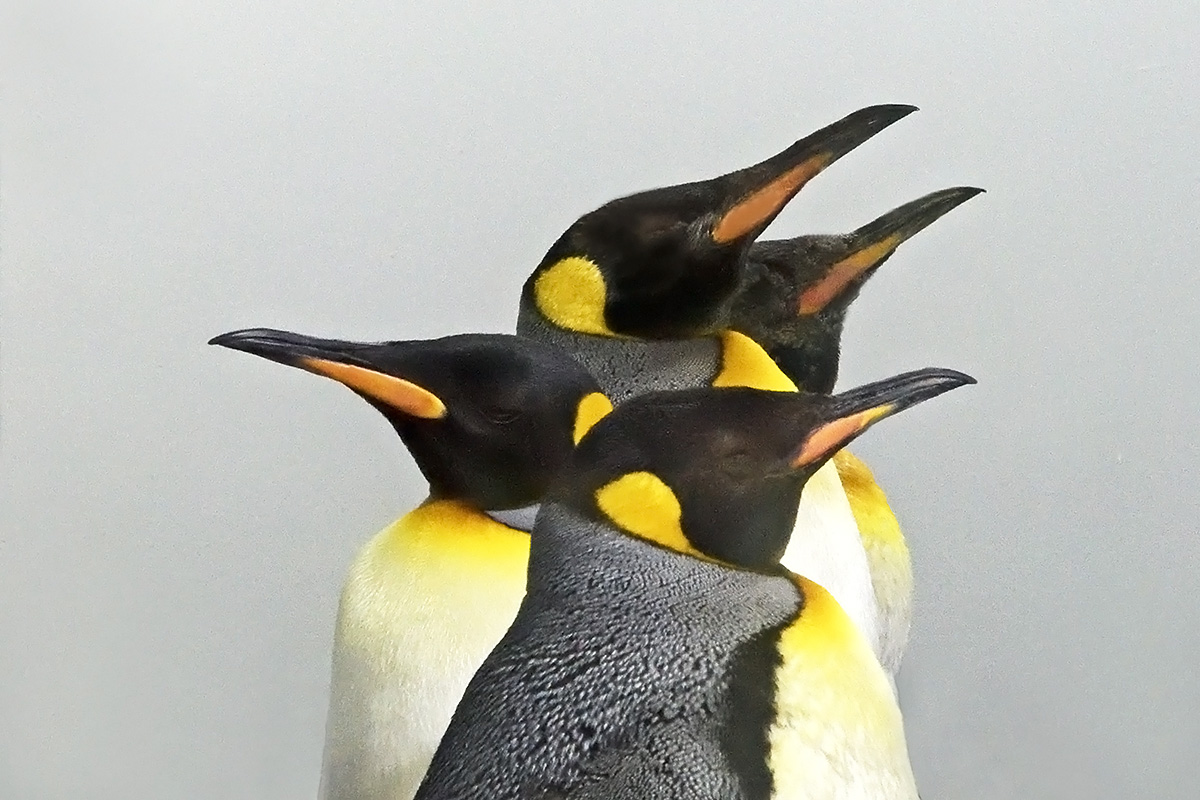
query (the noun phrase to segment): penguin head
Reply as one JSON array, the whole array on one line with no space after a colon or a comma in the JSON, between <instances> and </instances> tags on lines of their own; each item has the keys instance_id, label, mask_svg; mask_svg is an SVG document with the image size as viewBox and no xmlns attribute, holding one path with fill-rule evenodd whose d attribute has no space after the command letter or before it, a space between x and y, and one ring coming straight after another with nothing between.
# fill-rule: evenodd
<instances>
[{"instance_id":1,"label":"penguin head","mask_svg":"<svg viewBox=\"0 0 1200 800\"><path fill-rule=\"evenodd\" d=\"M539 501L554 476L566 465L575 443L592 424L612 408L591 376L570 357L553 347L511 335L495 334L465 334L430 340L363 343L317 338L271 329L248 329L216 336L210 343L240 350L337 380L364 398L392 423L430 484L432 497L463 500L481 509L495 510L519 507Z\"/></svg>"},{"instance_id":2,"label":"penguin head","mask_svg":"<svg viewBox=\"0 0 1200 800\"><path fill-rule=\"evenodd\" d=\"M956 187L935 192L894 209L851 233L840 235L815 235L754 243L747 256L744 284L730 305L728 325L758 342L797 385L809 391L827 394L833 390L837 375L841 337L846 311L864 284L902 243L983 190L972 187Z\"/></svg>"},{"instance_id":3,"label":"penguin head","mask_svg":"<svg viewBox=\"0 0 1200 800\"><path fill-rule=\"evenodd\" d=\"M882 105L862 109L805 138L759 164L709 180L656 189L614 200L580 218L555 242L522 289L522 312L538 316L555 326L581 334L652 339L687 338L711 333L720 328L727 304L740 283L742 263L748 247L805 184L841 156L916 109L905 105Z\"/></svg>"},{"instance_id":4,"label":"penguin head","mask_svg":"<svg viewBox=\"0 0 1200 800\"><path fill-rule=\"evenodd\" d=\"M879 420L975 380L954 370L924 369L870 384L833 396L739 388L703 388L645 394L625 402L593 428L578 445L567 479L552 491L557 500L631 535L692 556L754 570L775 571L791 535L804 483L837 451Z\"/></svg>"}]
</instances>

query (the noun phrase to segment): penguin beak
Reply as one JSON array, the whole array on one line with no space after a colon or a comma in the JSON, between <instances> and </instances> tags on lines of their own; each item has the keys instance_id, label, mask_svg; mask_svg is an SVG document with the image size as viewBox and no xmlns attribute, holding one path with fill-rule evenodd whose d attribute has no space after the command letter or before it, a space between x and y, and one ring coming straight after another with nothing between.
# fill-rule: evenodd
<instances>
[{"instance_id":1,"label":"penguin beak","mask_svg":"<svg viewBox=\"0 0 1200 800\"><path fill-rule=\"evenodd\" d=\"M436 395L411 381L385 372L370 363L366 354L376 346L337 340L323 339L272 329L247 329L223 334L213 338L208 343L248 353L334 379L367 398L413 417L424 419L440 419L447 415L446 405Z\"/></svg>"},{"instance_id":2,"label":"penguin beak","mask_svg":"<svg viewBox=\"0 0 1200 800\"><path fill-rule=\"evenodd\" d=\"M798 298L797 306L799 315L809 315L819 313L852 284L879 265L896 250L899 245L953 209L985 191L974 187L956 187L935 192L899 207L858 229L850 236L853 248L850 253L832 265L818 282L805 288Z\"/></svg>"},{"instance_id":3,"label":"penguin beak","mask_svg":"<svg viewBox=\"0 0 1200 800\"><path fill-rule=\"evenodd\" d=\"M824 415L826 419L811 432L797 451L792 461L793 467L799 468L813 465L832 455L878 421L961 386L976 383L974 378L958 371L946 369L929 368L903 374L886 380L867 384L831 397Z\"/></svg>"},{"instance_id":4,"label":"penguin beak","mask_svg":"<svg viewBox=\"0 0 1200 800\"><path fill-rule=\"evenodd\" d=\"M719 245L743 243L758 236L806 183L835 161L884 129L918 109L909 105L879 105L862 109L796 142L786 150L758 164L718 179L733 199L720 214L711 232L712 240Z\"/></svg>"}]
</instances>

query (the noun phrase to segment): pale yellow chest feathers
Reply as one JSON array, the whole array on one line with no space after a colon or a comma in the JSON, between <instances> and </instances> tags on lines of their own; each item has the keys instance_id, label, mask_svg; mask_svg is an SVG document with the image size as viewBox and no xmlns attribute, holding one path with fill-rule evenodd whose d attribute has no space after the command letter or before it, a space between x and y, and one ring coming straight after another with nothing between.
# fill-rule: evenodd
<instances>
[{"instance_id":1,"label":"pale yellow chest feathers","mask_svg":"<svg viewBox=\"0 0 1200 800\"><path fill-rule=\"evenodd\" d=\"M779 644L781 663L776 673L776 716L769 732L769 763L774 779L773 797L782 800L829 798L894 800L916 798L915 782L911 773L900 712L886 675L864 637L828 593L815 583L797 576L795 580L806 598L800 617L782 634Z\"/></svg>"},{"instance_id":2,"label":"pale yellow chest feathers","mask_svg":"<svg viewBox=\"0 0 1200 800\"><path fill-rule=\"evenodd\" d=\"M363 548L350 570L342 597L338 624L340 645L373 651L381 661L403 656L403 645L452 651L463 645L473 651L480 632L489 639L494 628L506 629L524 593L530 536L507 527L456 501L431 501L419 507L379 533Z\"/></svg>"}]
</instances>

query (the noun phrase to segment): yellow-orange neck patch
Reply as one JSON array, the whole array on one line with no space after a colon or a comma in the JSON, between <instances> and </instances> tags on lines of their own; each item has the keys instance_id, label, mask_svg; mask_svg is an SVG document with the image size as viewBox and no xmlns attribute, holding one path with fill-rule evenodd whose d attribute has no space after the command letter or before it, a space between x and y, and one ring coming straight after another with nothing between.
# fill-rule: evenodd
<instances>
[{"instance_id":1,"label":"yellow-orange neck patch","mask_svg":"<svg viewBox=\"0 0 1200 800\"><path fill-rule=\"evenodd\" d=\"M722 365L720 371L711 384L715 387L746 387L772 391L797 392L797 385L783 373L762 347L745 335L735 331L726 331L721 334Z\"/></svg>"},{"instance_id":2,"label":"yellow-orange neck patch","mask_svg":"<svg viewBox=\"0 0 1200 800\"><path fill-rule=\"evenodd\" d=\"M866 770L875 782L867 792L865 782L856 782L854 796L881 796L916 799L899 709L886 675L864 636L827 591L805 578L793 576L805 600L800 614L778 639L779 664L774 675L774 719L769 730L767 760L774 782L773 798L811 797L815 788L846 787L847 770ZM828 796L839 794L831 788Z\"/></svg>"},{"instance_id":3,"label":"yellow-orange neck patch","mask_svg":"<svg viewBox=\"0 0 1200 800\"><path fill-rule=\"evenodd\" d=\"M410 542L420 541L427 552L437 550L461 559L482 563L497 562L518 558L528 550L528 534L508 527L492 519L477 509L459 500L441 500L428 499L401 519L401 528Z\"/></svg>"},{"instance_id":4,"label":"yellow-orange neck patch","mask_svg":"<svg viewBox=\"0 0 1200 800\"><path fill-rule=\"evenodd\" d=\"M881 487L877 484L871 471L867 465L848 450L842 449L832 458L869 554L873 545L885 546L895 551L902 562L908 563L907 546L897 520Z\"/></svg>"},{"instance_id":5,"label":"yellow-orange neck patch","mask_svg":"<svg viewBox=\"0 0 1200 800\"><path fill-rule=\"evenodd\" d=\"M577 332L605 336L617 336L606 323L604 314L607 294L604 278L598 266L587 258L572 256L554 263L535 279L533 293L537 308L549 321L563 328Z\"/></svg>"},{"instance_id":6,"label":"yellow-orange neck patch","mask_svg":"<svg viewBox=\"0 0 1200 800\"><path fill-rule=\"evenodd\" d=\"M582 398L578 404L573 431L573 440L576 445L590 429L601 419L613 410L613 406L610 400L604 395L598 392L592 392Z\"/></svg>"},{"instance_id":7,"label":"yellow-orange neck patch","mask_svg":"<svg viewBox=\"0 0 1200 800\"><path fill-rule=\"evenodd\" d=\"M524 593L530 535L496 522L480 511L458 500L428 500L377 534L360 551L349 571L339 609L338 646L365 654L383 671L377 679L416 680L405 667L422 652L443 660L448 652L476 652L480 662L511 622Z\"/></svg>"}]
</instances>

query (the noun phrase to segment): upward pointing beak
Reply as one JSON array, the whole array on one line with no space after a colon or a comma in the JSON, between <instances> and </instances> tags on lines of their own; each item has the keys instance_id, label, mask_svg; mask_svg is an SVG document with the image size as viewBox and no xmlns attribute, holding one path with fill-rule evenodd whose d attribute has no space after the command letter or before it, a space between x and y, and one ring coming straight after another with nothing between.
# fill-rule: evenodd
<instances>
[{"instance_id":1,"label":"upward pointing beak","mask_svg":"<svg viewBox=\"0 0 1200 800\"><path fill-rule=\"evenodd\" d=\"M884 129L918 109L909 105L879 105L862 109L794 143L791 147L756 165L717 179L727 185L731 203L723 212L712 230L712 239L718 244L729 244L757 237L806 183L834 162Z\"/></svg>"},{"instance_id":2,"label":"upward pointing beak","mask_svg":"<svg viewBox=\"0 0 1200 800\"><path fill-rule=\"evenodd\" d=\"M872 425L881 420L961 386L976 383L975 378L951 369L928 368L907 373L884 380L867 384L829 398L827 420L810 434L794 456L793 466L800 467L812 464L840 449Z\"/></svg>"},{"instance_id":3,"label":"upward pointing beak","mask_svg":"<svg viewBox=\"0 0 1200 800\"><path fill-rule=\"evenodd\" d=\"M818 313L853 283L880 264L896 250L898 246L958 206L985 191L974 187L956 187L938 191L896 208L855 231L851 236L854 250L831 266L819 281L802 292L798 300L798 312L802 315Z\"/></svg>"}]
</instances>

